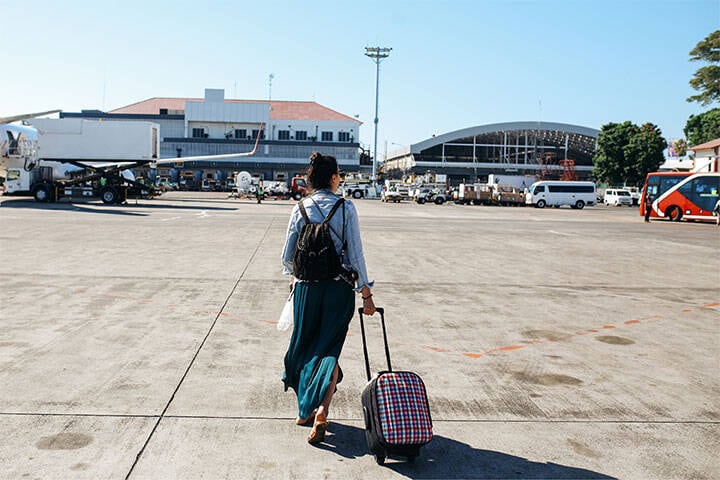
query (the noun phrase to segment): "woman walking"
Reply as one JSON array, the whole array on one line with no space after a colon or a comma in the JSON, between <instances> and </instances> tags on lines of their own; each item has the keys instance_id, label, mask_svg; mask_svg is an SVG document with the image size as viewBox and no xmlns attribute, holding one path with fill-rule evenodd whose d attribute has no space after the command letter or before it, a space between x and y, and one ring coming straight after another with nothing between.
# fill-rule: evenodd
<instances>
[{"instance_id":1,"label":"woman walking","mask_svg":"<svg viewBox=\"0 0 720 480\"><path fill-rule=\"evenodd\" d=\"M338 362L355 306L355 294L359 292L362 297L364 313L370 315L376 313L371 291L373 284L368 279L361 243L357 210L351 201L342 199L335 193L341 181L336 158L315 152L311 155L307 178L313 194L296 205L289 221L282 259L285 274L293 275L294 289L294 325L289 346L284 358L285 371L283 377L285 389L292 388L297 395L298 407L297 425L305 425L314 419L313 427L307 439L309 443L318 443L324 440L330 403L343 374ZM294 276L302 276L296 270L296 248L302 228L306 223L319 224L330 214L328 223L331 238L342 265L336 277L324 280L297 280ZM337 201L341 202L331 214Z\"/></svg>"}]
</instances>

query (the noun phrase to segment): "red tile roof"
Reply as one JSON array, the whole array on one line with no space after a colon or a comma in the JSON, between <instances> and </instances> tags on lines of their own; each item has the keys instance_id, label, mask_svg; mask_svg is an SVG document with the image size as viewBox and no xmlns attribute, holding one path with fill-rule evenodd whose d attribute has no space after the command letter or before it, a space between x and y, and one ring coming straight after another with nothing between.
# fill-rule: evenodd
<instances>
[{"instance_id":1,"label":"red tile roof","mask_svg":"<svg viewBox=\"0 0 720 480\"><path fill-rule=\"evenodd\" d=\"M702 144L689 148L689 150L694 151L701 150L714 149L720 146L720 138L718 138Z\"/></svg>"},{"instance_id":2,"label":"red tile roof","mask_svg":"<svg viewBox=\"0 0 720 480\"><path fill-rule=\"evenodd\" d=\"M270 104L270 119L275 120L291 120L350 121L361 123L358 119L345 115L314 102L304 101L278 101L225 99L225 103L255 103ZM160 109L177 110L185 111L185 102L190 101L203 101L203 98L173 98L155 97L113 110L108 113L127 114L159 114Z\"/></svg>"}]
</instances>

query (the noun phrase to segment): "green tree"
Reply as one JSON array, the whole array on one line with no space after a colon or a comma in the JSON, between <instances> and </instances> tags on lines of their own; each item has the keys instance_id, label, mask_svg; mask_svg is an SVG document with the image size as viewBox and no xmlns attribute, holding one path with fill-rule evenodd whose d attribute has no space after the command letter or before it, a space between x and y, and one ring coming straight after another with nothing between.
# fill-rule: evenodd
<instances>
[{"instance_id":1,"label":"green tree","mask_svg":"<svg viewBox=\"0 0 720 480\"><path fill-rule=\"evenodd\" d=\"M698 69L695 73L693 78L689 82L692 88L700 92L699 94L689 97L686 101L693 102L698 102L704 106L720 101L720 30L716 30L703 40L697 44L695 48L690 52L690 60L708 62L709 64Z\"/></svg>"},{"instance_id":2,"label":"green tree","mask_svg":"<svg viewBox=\"0 0 720 480\"><path fill-rule=\"evenodd\" d=\"M651 171L656 171L664 159L663 152L667 145L659 128L651 123L646 123L641 128L627 120L623 123L610 123L603 126L597 142L597 148L593 161L594 167L592 175L595 180L612 184L639 185L643 182L647 173Z\"/></svg>"},{"instance_id":3,"label":"green tree","mask_svg":"<svg viewBox=\"0 0 720 480\"><path fill-rule=\"evenodd\" d=\"M720 108L715 108L698 115L691 115L688 120L684 129L684 133L687 139L688 145L695 146L720 137Z\"/></svg>"},{"instance_id":4,"label":"green tree","mask_svg":"<svg viewBox=\"0 0 720 480\"><path fill-rule=\"evenodd\" d=\"M628 121L621 123L609 123L601 127L601 132L598 138L597 145L597 149L593 160L594 168L592 174L594 179L611 184L616 184L624 182L625 176L625 165L627 164L624 147L629 144L631 136L638 130L638 127Z\"/></svg>"},{"instance_id":5,"label":"green tree","mask_svg":"<svg viewBox=\"0 0 720 480\"><path fill-rule=\"evenodd\" d=\"M641 127L631 136L630 141L624 148L626 161L625 172L625 184L638 185L643 183L648 172L658 171L659 166L665 161L663 152L667 146L667 140L663 138L661 130L655 125L651 123L646 123Z\"/></svg>"}]
</instances>

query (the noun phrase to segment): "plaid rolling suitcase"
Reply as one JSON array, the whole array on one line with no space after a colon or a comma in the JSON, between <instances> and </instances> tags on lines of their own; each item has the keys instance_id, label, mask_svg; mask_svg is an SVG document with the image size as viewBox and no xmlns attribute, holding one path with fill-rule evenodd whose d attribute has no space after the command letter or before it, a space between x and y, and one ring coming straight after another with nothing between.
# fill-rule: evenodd
<instances>
[{"instance_id":1,"label":"plaid rolling suitcase","mask_svg":"<svg viewBox=\"0 0 720 480\"><path fill-rule=\"evenodd\" d=\"M432 423L425 386L421 378L416 373L404 371L397 372L392 370L386 332L383 308L376 308L380 315L383 332L383 337L388 367L387 371L382 371L371 378L370 368L365 334L362 307L359 311L367 378L368 382L362 393L362 401L367 444L378 464L382 465L387 457L396 455L405 456L412 462L419 454L420 448L432 440Z\"/></svg>"}]
</instances>

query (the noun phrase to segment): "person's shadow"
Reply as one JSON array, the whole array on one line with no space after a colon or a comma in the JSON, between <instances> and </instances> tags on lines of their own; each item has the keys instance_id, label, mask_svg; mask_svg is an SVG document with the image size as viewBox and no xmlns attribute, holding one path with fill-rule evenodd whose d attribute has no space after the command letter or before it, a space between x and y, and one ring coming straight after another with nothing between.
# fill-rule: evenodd
<instances>
[{"instance_id":1,"label":"person's shadow","mask_svg":"<svg viewBox=\"0 0 720 480\"><path fill-rule=\"evenodd\" d=\"M385 466L409 478L416 479L603 479L612 479L616 478L595 471L553 463L534 462L524 458L499 452L474 448L467 444L441 436L435 435L430 443L422 448L419 457L412 462L407 462L400 456L396 462L392 458L386 461ZM317 447L324 449L346 458L357 458L370 454L366 443L364 429L332 421L324 442Z\"/></svg>"}]
</instances>

